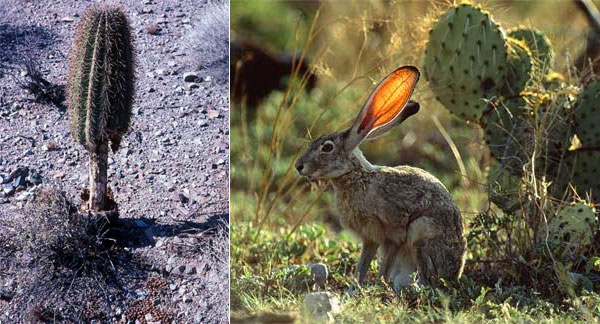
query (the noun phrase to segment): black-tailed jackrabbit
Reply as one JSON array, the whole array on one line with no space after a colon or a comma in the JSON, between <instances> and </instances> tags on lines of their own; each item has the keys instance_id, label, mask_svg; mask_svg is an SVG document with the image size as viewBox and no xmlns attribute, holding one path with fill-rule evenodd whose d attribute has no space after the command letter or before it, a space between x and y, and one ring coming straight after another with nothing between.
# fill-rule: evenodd
<instances>
[{"instance_id":1,"label":"black-tailed jackrabbit","mask_svg":"<svg viewBox=\"0 0 600 324\"><path fill-rule=\"evenodd\" d=\"M373 139L388 131L419 110L419 104L409 100L419 78L418 68L406 66L394 71L381 81L367 100L352 127L344 131L323 136L313 141L296 165L298 172L310 180L330 180L334 186L336 204L341 213L340 220L342 225L359 236L363 242L362 252L355 273L360 283L364 282L369 266L380 246L382 255L380 275L392 281L396 289L412 284L411 273L418 271L420 278L432 284L437 283L438 278L457 279L461 276L465 260L466 246L460 212L446 188L438 179L421 169L408 166L389 167L373 165L367 161L358 147L363 140Z\"/></svg>"}]
</instances>

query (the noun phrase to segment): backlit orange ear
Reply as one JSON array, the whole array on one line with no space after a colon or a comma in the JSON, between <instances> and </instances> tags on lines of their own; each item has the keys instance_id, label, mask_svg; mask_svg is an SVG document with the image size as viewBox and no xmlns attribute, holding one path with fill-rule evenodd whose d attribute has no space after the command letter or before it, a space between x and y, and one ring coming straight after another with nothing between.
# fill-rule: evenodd
<instances>
[{"instance_id":1,"label":"backlit orange ear","mask_svg":"<svg viewBox=\"0 0 600 324\"><path fill-rule=\"evenodd\" d=\"M400 114L406 105L416 85L420 75L418 69L412 66L404 66L389 74L378 86L368 99L362 113L363 117L357 130L357 133L365 132L369 133L382 126L394 121Z\"/></svg>"}]
</instances>

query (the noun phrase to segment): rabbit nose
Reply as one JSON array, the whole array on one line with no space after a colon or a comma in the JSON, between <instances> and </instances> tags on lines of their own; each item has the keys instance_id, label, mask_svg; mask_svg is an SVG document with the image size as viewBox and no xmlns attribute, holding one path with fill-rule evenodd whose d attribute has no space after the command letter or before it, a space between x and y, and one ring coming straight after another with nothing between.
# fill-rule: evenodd
<instances>
[{"instance_id":1,"label":"rabbit nose","mask_svg":"<svg viewBox=\"0 0 600 324\"><path fill-rule=\"evenodd\" d=\"M296 167L297 171L301 174L303 169L304 169L304 164L300 162L298 162L297 164L296 162Z\"/></svg>"}]
</instances>

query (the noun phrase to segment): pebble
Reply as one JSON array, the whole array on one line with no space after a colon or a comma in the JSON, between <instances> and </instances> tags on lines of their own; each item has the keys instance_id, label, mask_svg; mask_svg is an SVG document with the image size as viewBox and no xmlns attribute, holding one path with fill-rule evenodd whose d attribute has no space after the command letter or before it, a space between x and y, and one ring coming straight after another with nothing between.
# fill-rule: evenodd
<instances>
[{"instance_id":1,"label":"pebble","mask_svg":"<svg viewBox=\"0 0 600 324\"><path fill-rule=\"evenodd\" d=\"M144 228L148 227L148 223L147 225L143 220L135 220L135 223L137 227L140 227Z\"/></svg>"},{"instance_id":2,"label":"pebble","mask_svg":"<svg viewBox=\"0 0 600 324\"><path fill-rule=\"evenodd\" d=\"M2 188L5 195L10 195L14 193L14 187L11 183L7 183L2 185Z\"/></svg>"},{"instance_id":3,"label":"pebble","mask_svg":"<svg viewBox=\"0 0 600 324\"><path fill-rule=\"evenodd\" d=\"M196 274L197 272L196 267L194 265L188 264L186 267L185 274L190 275Z\"/></svg>"},{"instance_id":4,"label":"pebble","mask_svg":"<svg viewBox=\"0 0 600 324\"><path fill-rule=\"evenodd\" d=\"M315 322L324 323L334 323L334 315L339 314L341 310L339 300L332 292L313 292L315 293L310 293L305 296L304 305L304 309L311 317Z\"/></svg>"},{"instance_id":5,"label":"pebble","mask_svg":"<svg viewBox=\"0 0 600 324\"><path fill-rule=\"evenodd\" d=\"M219 111L212 109L207 112L208 117L212 119L217 118L221 115L220 114Z\"/></svg>"},{"instance_id":6,"label":"pebble","mask_svg":"<svg viewBox=\"0 0 600 324\"><path fill-rule=\"evenodd\" d=\"M32 200L35 198L35 193L34 195L33 191L23 191L16 199L17 201Z\"/></svg>"},{"instance_id":7,"label":"pebble","mask_svg":"<svg viewBox=\"0 0 600 324\"><path fill-rule=\"evenodd\" d=\"M171 270L171 274L178 275L183 275L185 272L186 266L184 265L180 265L182 266L175 267Z\"/></svg>"},{"instance_id":8,"label":"pebble","mask_svg":"<svg viewBox=\"0 0 600 324\"><path fill-rule=\"evenodd\" d=\"M39 173L35 171L32 171L26 179L26 181L31 183L35 185L39 184L42 182Z\"/></svg>"},{"instance_id":9,"label":"pebble","mask_svg":"<svg viewBox=\"0 0 600 324\"><path fill-rule=\"evenodd\" d=\"M311 271L311 274L314 280L314 283L319 287L324 287L327 280L328 274L328 270L327 265L326 265L322 263L317 263L315 264L309 264L308 267Z\"/></svg>"}]
</instances>

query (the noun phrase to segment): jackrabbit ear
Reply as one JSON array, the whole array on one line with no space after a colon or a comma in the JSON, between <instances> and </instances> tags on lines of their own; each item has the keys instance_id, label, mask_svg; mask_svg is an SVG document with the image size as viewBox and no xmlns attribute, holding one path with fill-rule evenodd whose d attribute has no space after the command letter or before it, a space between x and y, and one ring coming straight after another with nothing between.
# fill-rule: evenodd
<instances>
[{"instance_id":1,"label":"jackrabbit ear","mask_svg":"<svg viewBox=\"0 0 600 324\"><path fill-rule=\"evenodd\" d=\"M360 144L365 138L372 139L381 135L404 120L418 111L419 107L418 103L414 102L407 104L418 81L420 74L417 68L412 66L404 66L397 69L384 78L377 86L373 92L368 98L352 127L348 131L348 135L346 139L345 146L346 150L351 150Z\"/></svg>"}]
</instances>

